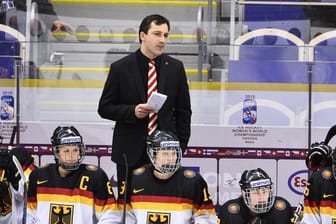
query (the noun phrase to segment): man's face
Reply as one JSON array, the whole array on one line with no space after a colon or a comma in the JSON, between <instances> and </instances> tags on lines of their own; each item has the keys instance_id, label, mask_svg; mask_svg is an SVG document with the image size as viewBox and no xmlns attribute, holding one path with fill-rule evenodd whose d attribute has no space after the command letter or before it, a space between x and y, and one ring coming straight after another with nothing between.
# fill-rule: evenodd
<instances>
[{"instance_id":1,"label":"man's face","mask_svg":"<svg viewBox=\"0 0 336 224\"><path fill-rule=\"evenodd\" d=\"M146 35L144 32L140 32L140 39L142 40L141 47L141 52L147 57L151 59L153 59L162 54L166 46L169 34L168 32L168 28L167 24L156 25L153 21Z\"/></svg>"}]
</instances>

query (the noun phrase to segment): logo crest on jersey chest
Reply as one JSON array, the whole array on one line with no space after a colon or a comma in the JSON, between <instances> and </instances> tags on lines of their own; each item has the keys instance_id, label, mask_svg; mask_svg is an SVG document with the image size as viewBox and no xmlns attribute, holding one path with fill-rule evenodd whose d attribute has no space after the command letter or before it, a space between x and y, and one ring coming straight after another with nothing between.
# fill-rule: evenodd
<instances>
[{"instance_id":1,"label":"logo crest on jersey chest","mask_svg":"<svg viewBox=\"0 0 336 224\"><path fill-rule=\"evenodd\" d=\"M0 216L5 216L11 212L12 212L12 206L11 193L9 189L9 187L6 182L1 182L0 185L0 189L2 197L0 199Z\"/></svg>"},{"instance_id":2,"label":"logo crest on jersey chest","mask_svg":"<svg viewBox=\"0 0 336 224\"><path fill-rule=\"evenodd\" d=\"M152 212L148 212L147 215L147 224L172 224L171 221L171 214L169 213L164 213Z\"/></svg>"},{"instance_id":3,"label":"logo crest on jersey chest","mask_svg":"<svg viewBox=\"0 0 336 224\"><path fill-rule=\"evenodd\" d=\"M73 205L55 204L51 204L50 207L50 212L49 223L55 223L70 224L74 224L73 221L73 217L74 207Z\"/></svg>"}]
</instances>

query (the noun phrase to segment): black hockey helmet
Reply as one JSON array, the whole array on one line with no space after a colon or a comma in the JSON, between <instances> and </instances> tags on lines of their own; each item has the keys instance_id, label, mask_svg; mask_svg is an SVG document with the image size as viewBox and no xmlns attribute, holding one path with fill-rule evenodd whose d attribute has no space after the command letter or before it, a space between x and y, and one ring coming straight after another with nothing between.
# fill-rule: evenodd
<instances>
[{"instance_id":1,"label":"black hockey helmet","mask_svg":"<svg viewBox=\"0 0 336 224\"><path fill-rule=\"evenodd\" d=\"M175 172L180 166L181 164L182 152L178 138L171 132L165 131L155 130L147 139L147 153L151 161L151 162L157 171L164 174L171 174ZM164 150L166 151L171 150L175 150L174 154L176 157L176 161L175 159L174 163L168 162L168 158L164 163L165 164L159 164L156 159L157 154L159 151L163 151Z\"/></svg>"},{"instance_id":2,"label":"black hockey helmet","mask_svg":"<svg viewBox=\"0 0 336 224\"><path fill-rule=\"evenodd\" d=\"M85 152L85 148L82 137L76 128L72 126L66 126L62 127L60 126L55 129L51 138L51 143L52 145L56 163L60 166L66 170L70 170L69 171L78 169L80 165L84 158ZM78 146L79 154L78 160L74 163L68 163L64 161L61 161L59 156L60 148L66 145L73 145Z\"/></svg>"},{"instance_id":3,"label":"black hockey helmet","mask_svg":"<svg viewBox=\"0 0 336 224\"><path fill-rule=\"evenodd\" d=\"M269 175L261 168L256 168L258 169L246 170L244 171L239 182L242 191L242 195L245 203L249 208L252 212L259 213L264 213L268 211L272 208L274 202L273 183ZM253 202L253 199L251 198L252 194L259 194L265 192L268 194L264 201Z\"/></svg>"},{"instance_id":4,"label":"black hockey helmet","mask_svg":"<svg viewBox=\"0 0 336 224\"><path fill-rule=\"evenodd\" d=\"M262 185L260 186L272 185L272 183L271 179L267 173L262 169L260 168L256 168L258 169L246 170L244 171L239 182L241 189L251 188L260 187L254 183L258 183L254 181L265 180L265 182L261 182Z\"/></svg>"}]
</instances>

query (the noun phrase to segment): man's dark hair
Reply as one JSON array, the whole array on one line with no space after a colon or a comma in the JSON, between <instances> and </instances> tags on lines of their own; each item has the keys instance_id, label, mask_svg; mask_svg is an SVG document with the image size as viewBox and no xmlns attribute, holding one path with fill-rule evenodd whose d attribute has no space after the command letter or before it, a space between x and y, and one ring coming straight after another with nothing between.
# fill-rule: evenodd
<instances>
[{"instance_id":1,"label":"man's dark hair","mask_svg":"<svg viewBox=\"0 0 336 224\"><path fill-rule=\"evenodd\" d=\"M146 35L151 26L152 21L153 22L157 25L167 24L168 28L168 31L170 31L170 24L168 19L161 15L157 14L153 14L148 16L143 19L140 25L138 35L139 33L139 40L140 44L142 42L140 38L140 32L144 32Z\"/></svg>"}]
</instances>

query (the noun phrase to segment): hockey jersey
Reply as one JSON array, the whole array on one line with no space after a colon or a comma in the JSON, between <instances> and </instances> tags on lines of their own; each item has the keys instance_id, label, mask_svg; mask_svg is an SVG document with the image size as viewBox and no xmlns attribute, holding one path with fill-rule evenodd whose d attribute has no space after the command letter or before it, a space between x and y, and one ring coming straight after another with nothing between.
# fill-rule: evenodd
<instances>
[{"instance_id":1,"label":"hockey jersey","mask_svg":"<svg viewBox=\"0 0 336 224\"><path fill-rule=\"evenodd\" d=\"M327 167L312 173L308 181L304 196L304 202L302 224L331 224L336 223L336 181L333 176L332 172L331 167Z\"/></svg>"},{"instance_id":2,"label":"hockey jersey","mask_svg":"<svg viewBox=\"0 0 336 224\"><path fill-rule=\"evenodd\" d=\"M292 223L293 213L290 205L288 201L281 197L276 196L274 203L272 207L268 212L260 214L256 216L252 216L249 209L244 202L243 196L235 199L232 199L226 202L219 208L218 215L218 224L247 224L252 223L275 224L288 224ZM257 219L260 222L256 222Z\"/></svg>"},{"instance_id":3,"label":"hockey jersey","mask_svg":"<svg viewBox=\"0 0 336 224\"><path fill-rule=\"evenodd\" d=\"M130 202L127 207L126 218L126 224L133 224L188 224L192 223L203 224L216 224L216 218L214 206L205 181L200 175L189 169L181 168L175 172L173 176L167 180L162 180L158 179L154 176L152 167L143 167L133 171L131 189L131 194L129 198Z\"/></svg>"},{"instance_id":4,"label":"hockey jersey","mask_svg":"<svg viewBox=\"0 0 336 224\"><path fill-rule=\"evenodd\" d=\"M61 177L58 173L56 164L51 164L43 168L39 168L32 172L29 179L28 198L27 223L32 224L52 224L56 223L77 224L92 224L96 223L103 224L115 224L120 223L121 217L110 183L106 174L102 169L96 166L81 164L78 170L73 171L67 177Z\"/></svg>"},{"instance_id":5,"label":"hockey jersey","mask_svg":"<svg viewBox=\"0 0 336 224\"><path fill-rule=\"evenodd\" d=\"M14 188L8 181L3 181L0 183L1 187L0 194L1 194L0 199L1 199L0 206L0 223L13 224L23 224L23 219L25 215L26 191L26 183L22 177L18 182L18 189ZM37 167L33 164L26 167L24 165L22 168L24 172L25 179L28 179L30 173ZM4 170L0 169L0 177L3 173L4 176Z\"/></svg>"}]
</instances>

